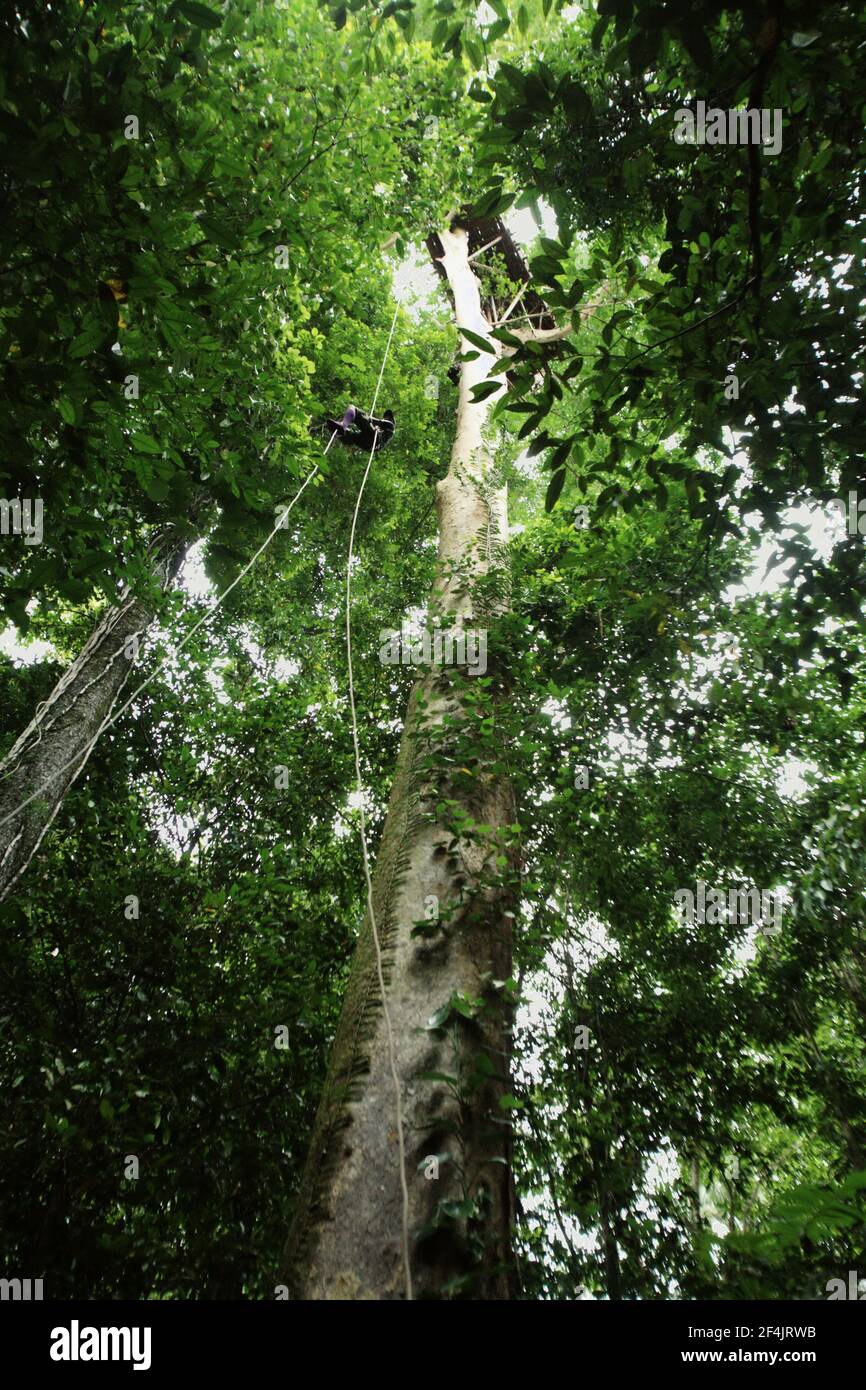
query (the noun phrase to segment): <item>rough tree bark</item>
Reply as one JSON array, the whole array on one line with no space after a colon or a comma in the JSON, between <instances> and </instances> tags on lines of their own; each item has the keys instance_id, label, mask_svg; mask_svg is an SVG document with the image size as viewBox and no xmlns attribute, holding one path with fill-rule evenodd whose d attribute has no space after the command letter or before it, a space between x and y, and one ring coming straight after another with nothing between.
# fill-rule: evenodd
<instances>
[{"instance_id":1,"label":"rough tree bark","mask_svg":"<svg viewBox=\"0 0 866 1390\"><path fill-rule=\"evenodd\" d=\"M473 676L444 666L424 674L411 693L388 811L373 874L374 913L386 963L386 989L401 1097L409 1200L409 1253L414 1297L508 1298L513 1294L509 1237L512 1209L508 1115L498 1104L507 1084L510 1029L511 920L516 872L512 793L506 777L488 766L503 754L474 756L465 743L472 720ZM387 1300L407 1297L402 1258L402 1199L395 1113L395 1091L376 969L375 945L368 913L359 942L287 1246L283 1276L294 1298ZM470 388L487 377L493 357L461 363L456 434L448 475L438 484L439 558L430 615L450 625L481 628L508 604L502 553L507 534L506 495L483 435L497 394L478 404ZM440 233L441 260L452 292L458 325L488 336L466 231L458 227ZM462 812L485 829L481 836L454 833ZM454 776L455 764L469 758L471 777ZM438 905L438 922L424 921L430 900Z\"/></svg>"},{"instance_id":2,"label":"rough tree bark","mask_svg":"<svg viewBox=\"0 0 866 1390\"><path fill-rule=\"evenodd\" d=\"M189 544L189 534L171 530L161 534L151 546L152 571L157 591L156 600L127 593L116 606L108 607L76 659L69 666L0 765L0 901L9 896L21 879L56 816L68 790L85 765L93 747L135 670L133 638L141 638L153 621L158 596L172 586Z\"/></svg>"}]
</instances>

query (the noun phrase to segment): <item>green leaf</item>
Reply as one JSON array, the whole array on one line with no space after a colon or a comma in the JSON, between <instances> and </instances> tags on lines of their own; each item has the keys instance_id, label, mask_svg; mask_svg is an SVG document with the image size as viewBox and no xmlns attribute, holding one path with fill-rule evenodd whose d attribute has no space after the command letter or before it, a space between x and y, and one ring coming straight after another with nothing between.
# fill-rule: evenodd
<instances>
[{"instance_id":1,"label":"green leaf","mask_svg":"<svg viewBox=\"0 0 866 1390\"><path fill-rule=\"evenodd\" d=\"M502 383L493 381L486 381L472 386L472 396L474 401L478 402L483 401L502 388Z\"/></svg>"},{"instance_id":2,"label":"green leaf","mask_svg":"<svg viewBox=\"0 0 866 1390\"><path fill-rule=\"evenodd\" d=\"M195 0L177 0L177 10L191 23L200 28L210 30L219 28L223 21L223 16Z\"/></svg>"},{"instance_id":3,"label":"green leaf","mask_svg":"<svg viewBox=\"0 0 866 1390\"><path fill-rule=\"evenodd\" d=\"M86 357L101 344L106 335L105 328L90 325L74 338L68 350L69 357L74 359Z\"/></svg>"},{"instance_id":4,"label":"green leaf","mask_svg":"<svg viewBox=\"0 0 866 1390\"><path fill-rule=\"evenodd\" d=\"M545 497L545 511L551 513L562 491L566 476L566 471L563 467L552 475Z\"/></svg>"},{"instance_id":5,"label":"green leaf","mask_svg":"<svg viewBox=\"0 0 866 1390\"><path fill-rule=\"evenodd\" d=\"M510 27L510 19L504 18L496 21L489 29L486 35L486 39L489 44L495 42L506 33Z\"/></svg>"},{"instance_id":6,"label":"green leaf","mask_svg":"<svg viewBox=\"0 0 866 1390\"><path fill-rule=\"evenodd\" d=\"M514 200L515 195L504 193L501 183L484 193L471 210L474 217L489 217L496 216L510 207Z\"/></svg>"},{"instance_id":7,"label":"green leaf","mask_svg":"<svg viewBox=\"0 0 866 1390\"><path fill-rule=\"evenodd\" d=\"M547 465L554 471L556 471L563 467L570 456L572 444L570 439L558 444L551 455Z\"/></svg>"},{"instance_id":8,"label":"green leaf","mask_svg":"<svg viewBox=\"0 0 866 1390\"><path fill-rule=\"evenodd\" d=\"M142 453L150 455L161 455L163 451L163 446L154 438L151 435L140 432L133 432L131 435L131 442L136 451Z\"/></svg>"},{"instance_id":9,"label":"green leaf","mask_svg":"<svg viewBox=\"0 0 866 1390\"><path fill-rule=\"evenodd\" d=\"M592 102L587 92L575 78L568 76L560 85L557 95L567 114L571 120L577 124L583 123L592 115L593 109Z\"/></svg>"},{"instance_id":10,"label":"green leaf","mask_svg":"<svg viewBox=\"0 0 866 1390\"><path fill-rule=\"evenodd\" d=\"M151 475L144 481L144 489L149 498L155 502L160 502L165 501L169 494L169 485L165 480L155 475Z\"/></svg>"},{"instance_id":11,"label":"green leaf","mask_svg":"<svg viewBox=\"0 0 866 1390\"><path fill-rule=\"evenodd\" d=\"M459 331L466 339L485 353L495 355L495 349L491 347L487 339L460 325Z\"/></svg>"},{"instance_id":12,"label":"green leaf","mask_svg":"<svg viewBox=\"0 0 866 1390\"><path fill-rule=\"evenodd\" d=\"M524 1103L513 1095L507 1094L500 1097L498 1104L500 1109L506 1111L512 1111L524 1109Z\"/></svg>"},{"instance_id":13,"label":"green leaf","mask_svg":"<svg viewBox=\"0 0 866 1390\"><path fill-rule=\"evenodd\" d=\"M529 446L526 452L529 457L535 457L544 450L553 446L555 441L551 439L546 431L542 431L532 442Z\"/></svg>"}]
</instances>

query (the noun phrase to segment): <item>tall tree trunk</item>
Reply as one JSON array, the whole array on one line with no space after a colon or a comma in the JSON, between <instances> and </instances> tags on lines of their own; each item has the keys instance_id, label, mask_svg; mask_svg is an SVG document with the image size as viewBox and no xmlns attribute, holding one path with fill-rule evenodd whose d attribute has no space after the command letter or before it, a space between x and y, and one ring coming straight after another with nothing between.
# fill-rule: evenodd
<instances>
[{"instance_id":1,"label":"tall tree trunk","mask_svg":"<svg viewBox=\"0 0 866 1390\"><path fill-rule=\"evenodd\" d=\"M156 601L129 593L103 614L80 653L64 673L0 765L0 901L9 896L22 877L62 805L64 796L83 768L122 691L130 683L134 670L135 641L145 633L154 618ZM189 543L188 533L171 530L160 535L152 544L153 576L159 597L174 583Z\"/></svg>"},{"instance_id":2,"label":"tall tree trunk","mask_svg":"<svg viewBox=\"0 0 866 1390\"><path fill-rule=\"evenodd\" d=\"M471 743L475 700L483 691L465 670L443 667L420 678L411 693L385 825L372 879L375 922L384 958L387 1002L402 1109L408 1192L408 1254L414 1296L506 1299L513 1293L509 1237L512 1210L509 1113L498 1104L507 1087L510 1028L511 921L516 866L512 832L513 801L495 736L487 753ZM293 1297L304 1299L399 1299L409 1296L403 1265L403 1205L397 1131L395 1081L379 987L374 933L368 912L359 942L286 1251L284 1278ZM477 404L470 388L487 376L492 356L461 365L456 435L448 475L438 484L439 558L429 615L468 629L505 608L502 548L507 536L506 497L482 437L495 396ZM440 233L440 248L460 327L489 334L468 252L468 233L458 228ZM484 832L460 832L461 816L469 816Z\"/></svg>"}]
</instances>

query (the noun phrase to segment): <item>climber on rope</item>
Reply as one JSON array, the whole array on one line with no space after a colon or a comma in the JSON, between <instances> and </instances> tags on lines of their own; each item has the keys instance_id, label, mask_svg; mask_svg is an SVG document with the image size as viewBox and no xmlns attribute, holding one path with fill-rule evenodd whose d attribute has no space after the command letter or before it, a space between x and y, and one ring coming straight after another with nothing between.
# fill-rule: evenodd
<instances>
[{"instance_id":1,"label":"climber on rope","mask_svg":"<svg viewBox=\"0 0 866 1390\"><path fill-rule=\"evenodd\" d=\"M357 447L368 453L377 452L389 442L395 430L395 421L393 413L389 410L385 411L382 417L369 416L354 405L348 405L341 422L330 418L326 420L327 427L343 445Z\"/></svg>"}]
</instances>

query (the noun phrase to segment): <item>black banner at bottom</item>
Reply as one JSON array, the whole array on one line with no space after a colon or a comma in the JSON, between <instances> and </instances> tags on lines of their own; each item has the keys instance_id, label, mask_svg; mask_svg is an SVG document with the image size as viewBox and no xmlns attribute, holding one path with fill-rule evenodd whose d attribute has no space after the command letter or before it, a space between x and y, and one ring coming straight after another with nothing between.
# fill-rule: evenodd
<instances>
[{"instance_id":1,"label":"black banner at bottom","mask_svg":"<svg viewBox=\"0 0 866 1390\"><path fill-rule=\"evenodd\" d=\"M374 1312L369 1303L353 1313L351 1305L234 1302L5 1302L0 1303L3 1365L60 1376L97 1376L101 1370L161 1377L187 1372L242 1373L266 1366L299 1371L312 1351L326 1359L329 1371L335 1370L342 1351L355 1362L370 1335L397 1332L424 1333L434 1312L429 1305L403 1313ZM665 1372L674 1367L695 1369L706 1365L779 1367L808 1366L825 1376L858 1356L863 1338L864 1316L841 1300L822 1302L713 1303L613 1303L577 1302L532 1313L528 1304L509 1305L508 1324L499 1324L496 1312L480 1314L476 1304L453 1304L435 1311L435 1347L442 1351L442 1336L483 1334L485 1364L501 1350L510 1363L524 1352L536 1360L541 1350L537 1334L547 1330L592 1338L593 1357L601 1356L610 1371L635 1368ZM328 1338L322 1345L315 1341L319 1330ZM346 1340L332 1339L335 1325Z\"/></svg>"}]
</instances>

